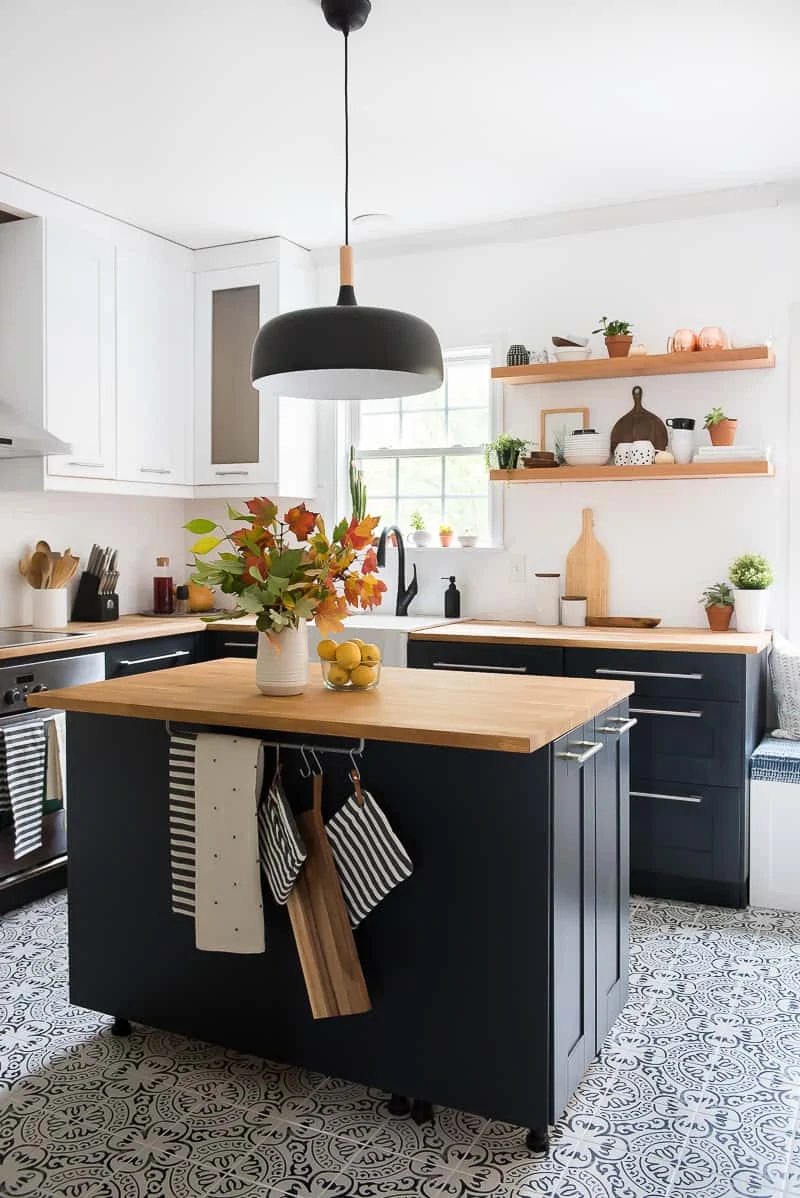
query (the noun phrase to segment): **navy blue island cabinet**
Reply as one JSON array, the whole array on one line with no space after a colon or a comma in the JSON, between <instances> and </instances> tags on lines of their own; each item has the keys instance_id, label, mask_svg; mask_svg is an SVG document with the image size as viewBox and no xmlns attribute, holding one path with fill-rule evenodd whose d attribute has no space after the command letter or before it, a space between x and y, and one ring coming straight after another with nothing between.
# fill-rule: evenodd
<instances>
[{"instance_id":1,"label":"navy blue island cabinet","mask_svg":"<svg viewBox=\"0 0 800 1198\"><path fill-rule=\"evenodd\" d=\"M509 1121L530 1131L528 1145L540 1148L626 998L629 889L628 830L629 684L558 682L558 695L542 717L538 685L530 678L486 680L387 669L374 696L333 695L320 687L297 699L266 700L254 691L251 662L224 660L186 666L154 678L144 674L49 694L48 704L68 709L71 787L69 940L71 1001L125 1021L142 1023L378 1087L385 1092ZM341 748L352 744L360 724L365 740L360 772L410 854L415 870L357 927L355 938L371 1001L367 1014L313 1020L288 916L265 895L266 953L251 956L197 951L192 919L170 911L167 694L180 727ZM326 819L348 794L349 758L322 754ZM287 752L281 756L288 796L296 811L309 807L312 793ZM374 713L389 710L393 688L404 693L407 725L381 739ZM452 708L460 704L471 720L469 734L454 738ZM190 702L225 715L215 721ZM330 724L318 718L322 711L336 715ZM536 732L543 717L550 732Z\"/></svg>"}]
</instances>

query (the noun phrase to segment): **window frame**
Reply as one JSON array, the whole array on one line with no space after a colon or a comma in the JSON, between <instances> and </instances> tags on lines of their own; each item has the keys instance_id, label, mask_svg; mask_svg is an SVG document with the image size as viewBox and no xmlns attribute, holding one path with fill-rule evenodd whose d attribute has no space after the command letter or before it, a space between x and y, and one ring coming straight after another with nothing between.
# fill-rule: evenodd
<instances>
[{"instance_id":1,"label":"window frame","mask_svg":"<svg viewBox=\"0 0 800 1198\"><path fill-rule=\"evenodd\" d=\"M350 401L342 406L344 419L340 423L340 443L339 462L343 463L340 488L347 510L349 503L347 460L350 444L355 445L358 460L394 458L397 462L397 470L401 459L428 457L441 458L444 471L444 457L470 456L483 451L483 444L466 446L459 445L411 448L359 450L360 401ZM477 548L486 549L503 549L503 489L488 481L488 518L489 542L479 542ZM495 346L492 339L482 338L469 345L463 344L444 349L443 354L446 363L472 360L486 353L490 370L495 358ZM502 385L490 378L489 407L489 439L494 440L502 426ZM444 477L442 483L442 495L444 490ZM400 498L399 487L396 492Z\"/></svg>"}]
</instances>

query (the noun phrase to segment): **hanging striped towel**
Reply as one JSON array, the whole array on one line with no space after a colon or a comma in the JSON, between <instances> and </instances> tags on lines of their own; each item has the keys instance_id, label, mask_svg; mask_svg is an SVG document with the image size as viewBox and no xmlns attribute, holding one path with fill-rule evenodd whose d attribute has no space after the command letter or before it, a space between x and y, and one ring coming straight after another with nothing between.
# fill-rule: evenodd
<instances>
[{"instance_id":1,"label":"hanging striped towel","mask_svg":"<svg viewBox=\"0 0 800 1198\"><path fill-rule=\"evenodd\" d=\"M59 712L48 718L46 724L47 744L46 797L47 801L56 801L66 805L67 789L66 754L66 712Z\"/></svg>"},{"instance_id":2,"label":"hanging striped towel","mask_svg":"<svg viewBox=\"0 0 800 1198\"><path fill-rule=\"evenodd\" d=\"M352 927L356 927L399 883L409 877L413 870L411 859L374 798L367 790L362 788L363 804L359 804L356 794L351 795L340 810L328 821L325 828L333 854Z\"/></svg>"},{"instance_id":3,"label":"hanging striped towel","mask_svg":"<svg viewBox=\"0 0 800 1198\"><path fill-rule=\"evenodd\" d=\"M196 734L183 734L170 737L169 762L169 809L172 912L194 917L195 911L195 766Z\"/></svg>"},{"instance_id":4,"label":"hanging striped towel","mask_svg":"<svg viewBox=\"0 0 800 1198\"><path fill-rule=\"evenodd\" d=\"M42 825L47 753L47 736L45 722L41 720L28 720L6 728L0 728L0 811L11 812L14 826L14 860L19 859L42 845Z\"/></svg>"},{"instance_id":5,"label":"hanging striped towel","mask_svg":"<svg viewBox=\"0 0 800 1198\"><path fill-rule=\"evenodd\" d=\"M280 771L276 770L274 779L259 807L259 841L261 865L267 880L271 894L276 903L285 906L307 854L281 781Z\"/></svg>"}]
</instances>

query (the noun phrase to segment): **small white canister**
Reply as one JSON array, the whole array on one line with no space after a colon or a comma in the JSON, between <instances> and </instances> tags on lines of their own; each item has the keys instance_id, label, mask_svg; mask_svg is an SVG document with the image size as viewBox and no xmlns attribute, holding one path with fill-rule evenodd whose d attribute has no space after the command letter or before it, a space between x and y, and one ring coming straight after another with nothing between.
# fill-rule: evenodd
<instances>
[{"instance_id":1,"label":"small white canister","mask_svg":"<svg viewBox=\"0 0 800 1198\"><path fill-rule=\"evenodd\" d=\"M560 573L535 573L534 621L537 625L556 626L560 623Z\"/></svg>"},{"instance_id":2,"label":"small white canister","mask_svg":"<svg viewBox=\"0 0 800 1198\"><path fill-rule=\"evenodd\" d=\"M32 589L32 624L34 628L43 629L61 629L67 626L68 620L67 587L48 589Z\"/></svg>"},{"instance_id":3,"label":"small white canister","mask_svg":"<svg viewBox=\"0 0 800 1198\"><path fill-rule=\"evenodd\" d=\"M578 596L563 596L561 600L561 624L568 627L583 627L586 621L587 613L587 598Z\"/></svg>"}]
</instances>

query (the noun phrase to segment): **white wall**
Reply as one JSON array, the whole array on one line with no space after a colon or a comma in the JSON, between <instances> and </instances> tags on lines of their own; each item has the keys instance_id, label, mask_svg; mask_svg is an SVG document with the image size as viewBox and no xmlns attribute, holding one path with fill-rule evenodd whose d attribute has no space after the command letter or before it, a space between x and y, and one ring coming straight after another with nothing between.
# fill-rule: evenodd
<instances>
[{"instance_id":1,"label":"white wall","mask_svg":"<svg viewBox=\"0 0 800 1198\"><path fill-rule=\"evenodd\" d=\"M415 252L369 247L355 257L359 301L410 310L432 322L446 347L491 340L503 346L518 340L540 350L558 331L590 332L602 314L634 321L637 338L658 353L675 327L720 324L740 343L771 336L779 362L775 370L642 379L645 406L662 416L688 415L699 421L712 405L721 405L739 419L739 443L768 443L774 448L776 479L511 486L505 488L505 552L421 551L415 555L423 584L414 611L441 611L442 575L455 573L463 593L463 614L531 618L534 570L563 570L567 552L580 533L582 506L594 508L597 534L610 557L610 614L659 616L669 625L703 625L705 616L695 601L704 585L724 577L728 563L741 551L763 552L775 566L777 581L772 602L772 622L786 628L789 526L789 306L800 297L800 206L786 206L520 241ZM589 406L592 426L605 431L631 406L631 380L505 388L504 429L536 439L540 408ZM335 295L335 265L328 259L320 264L319 295ZM529 577L523 584L511 580L511 554L524 554ZM605 353L600 337L595 338L594 354Z\"/></svg>"}]
</instances>

